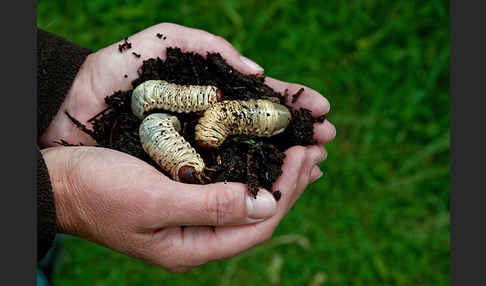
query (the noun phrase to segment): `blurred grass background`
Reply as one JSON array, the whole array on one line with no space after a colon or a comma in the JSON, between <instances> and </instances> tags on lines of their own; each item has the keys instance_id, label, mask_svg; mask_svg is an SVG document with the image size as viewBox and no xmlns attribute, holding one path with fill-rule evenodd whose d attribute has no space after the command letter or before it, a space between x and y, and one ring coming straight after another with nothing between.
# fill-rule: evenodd
<instances>
[{"instance_id":1,"label":"blurred grass background","mask_svg":"<svg viewBox=\"0 0 486 286\"><path fill-rule=\"evenodd\" d=\"M155 1L150 0L76 1L39 0L37 26L79 44L97 50L158 22L171 22L202 29L226 38L242 53L264 67L266 75L287 81L302 83L319 91L330 100L332 107L328 118L337 126L337 138L326 146L330 157L320 166L326 175L309 187L277 229L270 241L236 258L212 263L181 275L171 274L83 240L67 236L67 250L63 267L55 278L55 285L257 285L448 285L450 281L449 192L450 187L449 102L449 2L440 0L416 1L357 0L349 1L286 0L278 1L237 0L209 1Z\"/></svg>"}]
</instances>

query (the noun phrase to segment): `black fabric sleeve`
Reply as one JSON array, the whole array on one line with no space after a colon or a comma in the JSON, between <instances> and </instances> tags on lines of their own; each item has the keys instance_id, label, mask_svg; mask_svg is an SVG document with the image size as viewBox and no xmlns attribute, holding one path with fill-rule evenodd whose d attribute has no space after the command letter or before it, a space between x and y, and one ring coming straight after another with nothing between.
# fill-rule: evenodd
<instances>
[{"instance_id":1,"label":"black fabric sleeve","mask_svg":"<svg viewBox=\"0 0 486 286\"><path fill-rule=\"evenodd\" d=\"M69 90L76 75L85 59L91 52L91 50L77 45L67 41L60 37L49 33L38 28L38 45L37 49L38 71L37 77L38 83L38 137L44 132L59 109L65 97Z\"/></svg>"},{"instance_id":2,"label":"black fabric sleeve","mask_svg":"<svg viewBox=\"0 0 486 286\"><path fill-rule=\"evenodd\" d=\"M86 58L92 51L88 49L69 42L58 36L49 33L37 28L37 61L38 66L37 73L38 92L37 97L37 125L38 123L37 133L38 139L49 125L52 119L59 109L75 78L82 64ZM54 197L48 170L38 146L37 149L37 261L40 261L46 254L51 247L57 231L56 224L56 217Z\"/></svg>"},{"instance_id":3,"label":"black fabric sleeve","mask_svg":"<svg viewBox=\"0 0 486 286\"><path fill-rule=\"evenodd\" d=\"M51 246L56 234L56 216L53 193L52 191L50 179L47 167L44 161L41 153L39 149L37 149L37 221L37 261L39 262L46 254Z\"/></svg>"}]
</instances>

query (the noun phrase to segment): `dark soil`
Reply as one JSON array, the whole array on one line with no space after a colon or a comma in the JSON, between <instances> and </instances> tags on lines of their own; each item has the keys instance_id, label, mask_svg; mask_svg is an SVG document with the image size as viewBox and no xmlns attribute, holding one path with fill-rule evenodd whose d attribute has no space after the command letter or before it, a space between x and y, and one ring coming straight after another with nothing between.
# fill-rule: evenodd
<instances>
[{"instance_id":1,"label":"dark soil","mask_svg":"<svg viewBox=\"0 0 486 286\"><path fill-rule=\"evenodd\" d=\"M298 145L304 146L314 144L313 133L313 123L325 117L313 118L309 110L302 108L298 110L292 110L292 120L283 134L268 138L247 138L235 136L229 138L217 149L210 151L206 151L198 147L194 140L194 128L201 114L176 114L181 121L183 128L182 134L201 155L207 167L215 170L206 172L212 182L240 182L248 184L249 192L256 196L259 186L272 191L272 185L281 174L281 167L285 156L284 151L291 146ZM147 80L160 79L179 84L216 85L223 93L222 100L268 98L273 99L285 104L288 94L283 95L275 91L264 83L264 77L260 76L242 74L227 64L220 54L209 52L205 58L198 54L182 52L179 48L167 48L167 59L154 58L145 60L138 71L139 77L132 82L133 88ZM143 150L139 140L138 131L141 120L132 114L130 104L132 90L118 91L106 96L105 101L109 107L88 121L93 126L93 132L71 117L76 125L96 140L99 146L115 149L129 154L148 162L165 174L168 174L160 169ZM294 101L302 94L303 88L291 97ZM280 198L280 191L273 196ZM61 144L70 145L68 142L62 141Z\"/></svg>"},{"instance_id":2,"label":"dark soil","mask_svg":"<svg viewBox=\"0 0 486 286\"><path fill-rule=\"evenodd\" d=\"M129 41L128 43L128 38L124 38L124 42L123 43L118 45L118 49L121 54L124 50L126 50L131 49L132 45Z\"/></svg>"}]
</instances>

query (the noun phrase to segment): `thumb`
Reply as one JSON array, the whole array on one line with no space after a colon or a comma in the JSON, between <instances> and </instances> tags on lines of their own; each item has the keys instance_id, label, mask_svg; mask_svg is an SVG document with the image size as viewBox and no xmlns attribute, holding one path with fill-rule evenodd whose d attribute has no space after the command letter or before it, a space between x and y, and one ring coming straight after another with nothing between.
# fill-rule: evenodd
<instances>
[{"instance_id":1,"label":"thumb","mask_svg":"<svg viewBox=\"0 0 486 286\"><path fill-rule=\"evenodd\" d=\"M166 205L175 206L173 211L165 212L163 221L165 221L167 226L211 225L212 226L247 224L262 221L274 215L277 209L277 204L272 194L264 189L260 189L256 198L249 195L246 185L238 183L217 183L205 185L192 185L179 183L175 183L174 191L168 192L168 197L165 197L163 204Z\"/></svg>"}]
</instances>

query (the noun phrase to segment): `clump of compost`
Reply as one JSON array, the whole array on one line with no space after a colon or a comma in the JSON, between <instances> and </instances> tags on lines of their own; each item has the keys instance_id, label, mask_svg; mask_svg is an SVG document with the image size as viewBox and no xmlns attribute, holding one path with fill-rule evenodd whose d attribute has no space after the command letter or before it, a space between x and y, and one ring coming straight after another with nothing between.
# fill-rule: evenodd
<instances>
[{"instance_id":1,"label":"clump of compost","mask_svg":"<svg viewBox=\"0 0 486 286\"><path fill-rule=\"evenodd\" d=\"M227 64L219 53L208 53L205 58L201 55L189 52L183 52L178 48L166 48L167 59L153 58L144 61L138 72L138 78L132 81L132 90L117 91L105 98L107 108L87 122L93 126L92 131L74 118L70 117L75 124L94 139L99 146L110 148L127 153L149 163L168 176L143 150L138 133L142 121L133 114L131 108L131 99L133 89L148 80L161 80L182 85L213 85L222 91L222 100L270 99L286 106L288 94L278 93L264 83L264 76L248 75L242 74ZM215 149L205 150L197 145L194 138L194 129L202 113L176 114L182 125L181 134L196 150L200 154L209 170L206 175L211 182L239 182L247 184L250 193L256 197L259 186L272 191L272 185L282 173L281 167L285 156L284 151L291 146L300 145L304 146L315 144L313 137L313 123L317 121L323 122L324 117L312 118L310 110L302 108L295 110L289 107L293 118L284 132L272 137L245 138L244 136L232 136L226 139L222 145ZM303 90L301 89L288 100L295 101ZM61 144L69 145L68 141Z\"/></svg>"}]
</instances>

